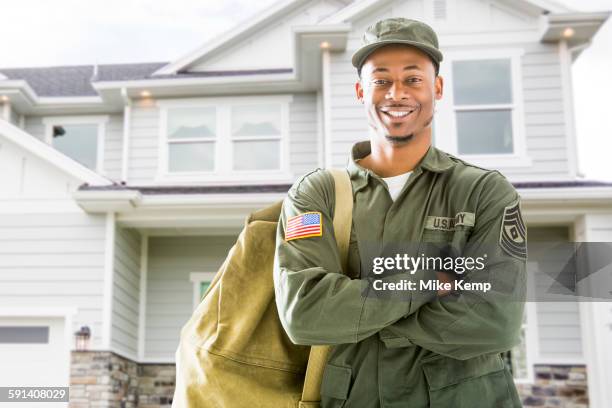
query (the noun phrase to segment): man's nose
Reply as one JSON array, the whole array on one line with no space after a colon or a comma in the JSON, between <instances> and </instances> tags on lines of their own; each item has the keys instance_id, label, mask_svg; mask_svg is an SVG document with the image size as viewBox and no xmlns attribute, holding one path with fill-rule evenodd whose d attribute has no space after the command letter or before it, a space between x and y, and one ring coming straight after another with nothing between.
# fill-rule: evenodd
<instances>
[{"instance_id":1,"label":"man's nose","mask_svg":"<svg viewBox=\"0 0 612 408\"><path fill-rule=\"evenodd\" d=\"M394 81L392 85L389 89L387 93L386 98L391 100L395 100L397 101L409 98L406 87L404 85L401 81Z\"/></svg>"}]
</instances>

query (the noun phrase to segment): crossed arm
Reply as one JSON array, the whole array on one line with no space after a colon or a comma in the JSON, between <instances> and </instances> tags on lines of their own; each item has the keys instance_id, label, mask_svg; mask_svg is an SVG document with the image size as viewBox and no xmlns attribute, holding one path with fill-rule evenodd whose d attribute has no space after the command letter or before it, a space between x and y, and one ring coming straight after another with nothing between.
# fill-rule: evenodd
<instances>
[{"instance_id":1,"label":"crossed arm","mask_svg":"<svg viewBox=\"0 0 612 408\"><path fill-rule=\"evenodd\" d=\"M333 233L332 220L322 198L292 187L284 203L277 233L277 244L274 268L276 302L282 324L293 343L310 345L354 343L376 334L388 347L407 347L416 345L453 358L466 359L481 354L504 351L510 348L516 343L522 318L525 271L525 261L506 254L497 243L503 220L504 208L519 199L511 186L504 195L484 190L480 201L477 222L466 246L468 252L463 256L475 256L486 250L491 261L484 270L470 272L465 278L472 282L490 282L494 286L487 295L475 291L456 293L444 298L445 292L423 291L407 291L384 298L364 295L371 282L366 279L351 279L342 273ZM285 241L284 235L287 218L309 211L318 211L322 213L323 236ZM377 278L387 282L416 281L433 278L432 272L420 270L414 274L402 273ZM450 279L443 274L437 274L438 279Z\"/></svg>"}]
</instances>

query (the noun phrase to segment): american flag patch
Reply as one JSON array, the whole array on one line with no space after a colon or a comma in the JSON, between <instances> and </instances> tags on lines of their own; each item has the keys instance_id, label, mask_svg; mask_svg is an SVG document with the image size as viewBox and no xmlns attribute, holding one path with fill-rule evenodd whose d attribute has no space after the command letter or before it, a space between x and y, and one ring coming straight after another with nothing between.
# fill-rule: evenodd
<instances>
[{"instance_id":1,"label":"american flag patch","mask_svg":"<svg viewBox=\"0 0 612 408\"><path fill-rule=\"evenodd\" d=\"M308 212L303 214L291 217L287 220L287 224L285 234L285 240L287 241L295 239L317 236L322 236L322 231L321 212Z\"/></svg>"}]
</instances>

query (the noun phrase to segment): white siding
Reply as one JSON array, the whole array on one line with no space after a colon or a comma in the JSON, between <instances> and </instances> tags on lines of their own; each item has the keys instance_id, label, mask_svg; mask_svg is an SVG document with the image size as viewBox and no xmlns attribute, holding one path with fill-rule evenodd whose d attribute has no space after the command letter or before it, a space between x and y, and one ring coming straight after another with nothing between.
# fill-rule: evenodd
<instances>
[{"instance_id":1,"label":"white siding","mask_svg":"<svg viewBox=\"0 0 612 408\"><path fill-rule=\"evenodd\" d=\"M18 127L20 126L20 116L17 112L12 106L10 109L10 116L9 121L14 125ZM2 108L2 105L0 105L0 108Z\"/></svg>"},{"instance_id":2,"label":"white siding","mask_svg":"<svg viewBox=\"0 0 612 408\"><path fill-rule=\"evenodd\" d=\"M85 324L92 330L92 347L100 347L102 338L102 317L104 264L105 216L90 215L83 213L49 214L0 214L0 307L23 308L74 307L78 310L73 319L72 333Z\"/></svg>"},{"instance_id":3,"label":"white siding","mask_svg":"<svg viewBox=\"0 0 612 408\"><path fill-rule=\"evenodd\" d=\"M82 183L5 139L0 135L0 308L26 308L73 307L77 309L70 332L77 331L80 326L87 325L92 329L92 347L102 347L102 324L105 233L105 215L87 215L72 200L71 193Z\"/></svg>"},{"instance_id":4,"label":"white siding","mask_svg":"<svg viewBox=\"0 0 612 408\"><path fill-rule=\"evenodd\" d=\"M145 358L150 360L163 361L174 361L174 354L178 345L180 330L191 315L193 310L193 284L190 280L190 272L216 272L224 260L236 237L220 236L216 237L149 237L149 256L147 278L147 296L145 342Z\"/></svg>"},{"instance_id":5,"label":"white siding","mask_svg":"<svg viewBox=\"0 0 612 408\"><path fill-rule=\"evenodd\" d=\"M117 227L115 236L114 257L113 296L111 330L111 348L121 352L125 355L137 356L138 340L139 306L140 284L140 234L134 230Z\"/></svg>"},{"instance_id":6,"label":"white siding","mask_svg":"<svg viewBox=\"0 0 612 408\"><path fill-rule=\"evenodd\" d=\"M560 60L557 46L544 44L521 45L525 50L525 54L522 58L522 76L525 118L524 118L528 156L533 160L532 166L521 168L512 168L500 169L511 181L514 176L519 176L523 179L527 178L535 180L548 180L568 177L569 167L567 153L567 137L565 129L565 115L563 105L563 97Z\"/></svg>"},{"instance_id":7,"label":"white siding","mask_svg":"<svg viewBox=\"0 0 612 408\"><path fill-rule=\"evenodd\" d=\"M26 116L24 122L25 128L24 130L28 133L40 140L45 140L45 126L42 121L44 119L40 116Z\"/></svg>"},{"instance_id":8,"label":"white siding","mask_svg":"<svg viewBox=\"0 0 612 408\"><path fill-rule=\"evenodd\" d=\"M536 303L537 318L538 322L539 354L537 362L564 361L570 361L577 362L583 360L579 310L579 302L571 300L563 302L555 302L541 301ZM567 227L528 227L528 238L531 245L538 242L551 243L569 242L569 231ZM529 262L546 262L547 270L553 267L557 270L561 270L566 261L556 261L560 259L567 259L567 254L560 255L553 250L539 251L537 259L532 253L529 257ZM552 282L544 273L537 273L535 283L539 293L545 293Z\"/></svg>"},{"instance_id":9,"label":"white siding","mask_svg":"<svg viewBox=\"0 0 612 408\"><path fill-rule=\"evenodd\" d=\"M158 159L158 142L160 131L159 109L149 101L142 101L134 104L132 110L129 149L129 171L128 175L129 185L152 184L157 173ZM293 99L289 106L290 169L296 177L301 175L317 166L317 116L316 93L301 93L292 95Z\"/></svg>"},{"instance_id":10,"label":"white siding","mask_svg":"<svg viewBox=\"0 0 612 408\"><path fill-rule=\"evenodd\" d=\"M123 115L115 115L117 114L109 116L109 121L106 125L106 133L104 143L104 160L103 167L106 177L115 180L120 180L121 176L123 139Z\"/></svg>"},{"instance_id":11,"label":"white siding","mask_svg":"<svg viewBox=\"0 0 612 408\"><path fill-rule=\"evenodd\" d=\"M318 149L317 138L318 132L316 94L311 93L307 94L297 94L293 96L293 101L290 105L290 167L292 172L296 177L306 173L317 167Z\"/></svg>"},{"instance_id":12,"label":"white siding","mask_svg":"<svg viewBox=\"0 0 612 408\"><path fill-rule=\"evenodd\" d=\"M129 165L128 178L129 184L136 185L141 184L152 183L157 172L158 158L158 141L160 129L159 110L151 101L147 100L134 101L131 112L129 139L129 144L128 167Z\"/></svg>"}]
</instances>

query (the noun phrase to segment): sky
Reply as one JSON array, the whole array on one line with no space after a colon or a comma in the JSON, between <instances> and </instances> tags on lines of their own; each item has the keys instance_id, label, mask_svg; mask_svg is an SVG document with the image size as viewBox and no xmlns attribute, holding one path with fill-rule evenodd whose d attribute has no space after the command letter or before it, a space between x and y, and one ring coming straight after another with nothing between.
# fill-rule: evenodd
<instances>
[{"instance_id":1,"label":"sky","mask_svg":"<svg viewBox=\"0 0 612 408\"><path fill-rule=\"evenodd\" d=\"M226 0L222 1L200 0L107 0L103 1L87 0L1 0L0 8L0 68L140 62L161 62L174 60L196 49L209 40L231 28L239 25L269 6L277 0ZM580 172L588 179L612 181L612 65L612 18L610 18L593 39L592 45L582 53L572 68L579 166ZM612 0L558 0L568 6L581 11L612 10Z\"/></svg>"}]
</instances>

